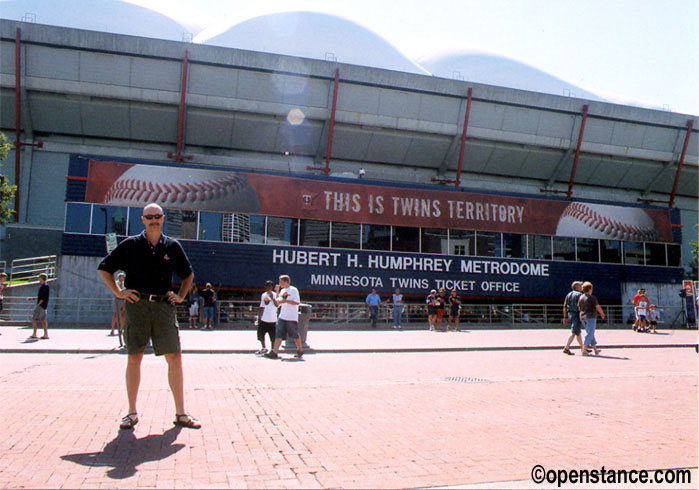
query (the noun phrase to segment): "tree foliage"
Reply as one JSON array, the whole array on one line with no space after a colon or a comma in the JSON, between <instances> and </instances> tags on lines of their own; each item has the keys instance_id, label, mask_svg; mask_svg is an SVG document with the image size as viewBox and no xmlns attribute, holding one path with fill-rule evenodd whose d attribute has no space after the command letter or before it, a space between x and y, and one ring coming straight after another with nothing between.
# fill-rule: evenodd
<instances>
[{"instance_id":1,"label":"tree foliage","mask_svg":"<svg viewBox=\"0 0 699 490\"><path fill-rule=\"evenodd\" d=\"M4 174L0 170L0 224L3 224L10 220L15 211L12 208L7 206L13 201L16 191L16 186L11 186L7 184L7 180ZM5 135L0 131L0 168L10 150L12 145L8 141Z\"/></svg>"}]
</instances>

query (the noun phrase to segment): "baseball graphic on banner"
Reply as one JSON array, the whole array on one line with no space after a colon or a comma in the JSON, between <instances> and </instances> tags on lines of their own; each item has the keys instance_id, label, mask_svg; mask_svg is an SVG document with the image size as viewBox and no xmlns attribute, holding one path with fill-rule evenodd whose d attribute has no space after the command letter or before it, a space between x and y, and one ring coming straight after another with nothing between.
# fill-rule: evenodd
<instances>
[{"instance_id":1,"label":"baseball graphic on banner","mask_svg":"<svg viewBox=\"0 0 699 490\"><path fill-rule=\"evenodd\" d=\"M255 191L244 175L234 172L212 170L135 165L122 174L109 188L104 199L105 204L121 206L143 206L154 202L166 208L196 210L240 212L259 212L259 204Z\"/></svg>"},{"instance_id":2,"label":"baseball graphic on banner","mask_svg":"<svg viewBox=\"0 0 699 490\"><path fill-rule=\"evenodd\" d=\"M556 236L581 237L590 238L635 241L658 241L660 236L653 219L641 208L574 202L569 204L560 217L556 231Z\"/></svg>"}]
</instances>

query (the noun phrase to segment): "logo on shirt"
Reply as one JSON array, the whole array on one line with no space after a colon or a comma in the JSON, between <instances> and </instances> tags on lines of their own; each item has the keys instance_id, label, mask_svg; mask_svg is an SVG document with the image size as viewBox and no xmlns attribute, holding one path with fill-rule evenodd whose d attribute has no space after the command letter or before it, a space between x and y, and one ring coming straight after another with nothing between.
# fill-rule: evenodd
<instances>
[{"instance_id":1,"label":"logo on shirt","mask_svg":"<svg viewBox=\"0 0 699 490\"><path fill-rule=\"evenodd\" d=\"M166 254L165 254L163 258L167 261L170 260L169 256Z\"/></svg>"}]
</instances>

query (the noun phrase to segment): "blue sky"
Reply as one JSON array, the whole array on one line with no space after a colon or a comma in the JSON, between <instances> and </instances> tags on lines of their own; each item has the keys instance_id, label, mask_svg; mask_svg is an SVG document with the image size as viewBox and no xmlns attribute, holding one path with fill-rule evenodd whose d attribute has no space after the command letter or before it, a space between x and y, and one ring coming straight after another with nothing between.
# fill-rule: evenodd
<instances>
[{"instance_id":1,"label":"blue sky","mask_svg":"<svg viewBox=\"0 0 699 490\"><path fill-rule=\"evenodd\" d=\"M334 14L363 25L381 36L413 60L447 51L463 50L497 54L528 64L607 99L623 103L641 104L699 116L699 0L432 0L425 2L392 0L125 0L164 13L179 22L196 35L206 28L226 27L263 14L293 10L307 10Z\"/></svg>"}]
</instances>

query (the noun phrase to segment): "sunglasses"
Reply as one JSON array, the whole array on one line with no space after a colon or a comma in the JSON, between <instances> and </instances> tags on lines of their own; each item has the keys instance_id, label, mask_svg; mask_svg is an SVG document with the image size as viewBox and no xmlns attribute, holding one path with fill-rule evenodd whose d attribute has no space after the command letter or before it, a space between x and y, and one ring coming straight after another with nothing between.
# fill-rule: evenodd
<instances>
[{"instance_id":1,"label":"sunglasses","mask_svg":"<svg viewBox=\"0 0 699 490\"><path fill-rule=\"evenodd\" d=\"M159 219L163 217L165 215L161 214L146 214L148 215L143 215L143 219L144 218L147 220Z\"/></svg>"}]
</instances>

